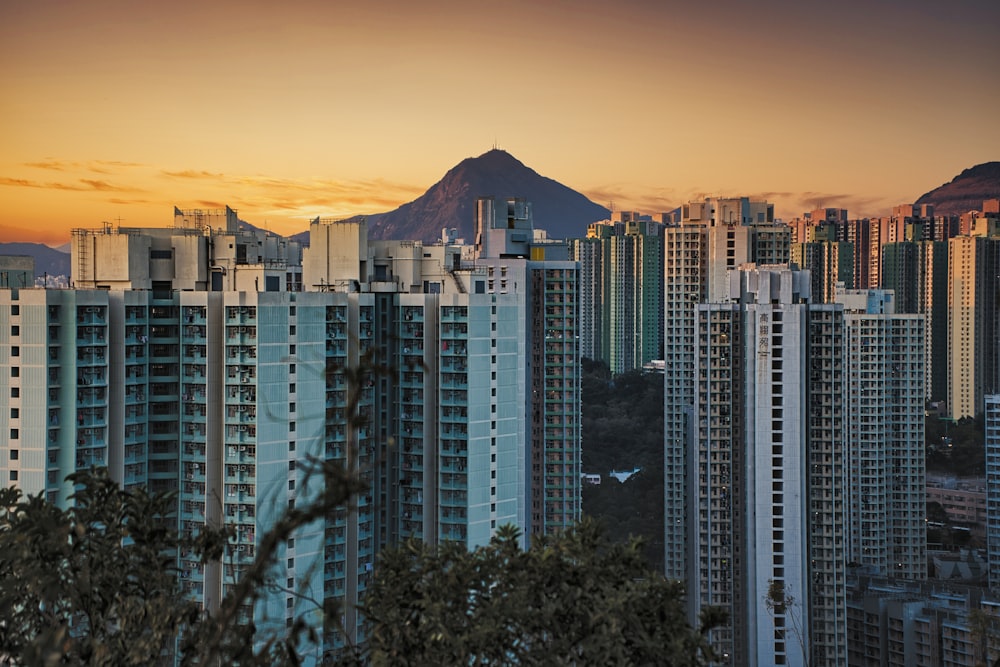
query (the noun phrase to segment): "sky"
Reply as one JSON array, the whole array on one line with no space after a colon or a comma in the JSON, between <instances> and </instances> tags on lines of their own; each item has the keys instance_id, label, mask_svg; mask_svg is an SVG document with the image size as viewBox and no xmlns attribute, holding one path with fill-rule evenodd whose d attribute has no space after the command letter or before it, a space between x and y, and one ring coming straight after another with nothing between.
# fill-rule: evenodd
<instances>
[{"instance_id":1,"label":"sky","mask_svg":"<svg viewBox=\"0 0 1000 667\"><path fill-rule=\"evenodd\" d=\"M763 197L775 203L777 216L788 220L819 206L847 208L852 217L880 215L950 180L968 166L1000 159L1000 3L995 0L782 0L681 2L670 0L367 1L313 0L264 1L0 0L0 241L67 242L74 228L170 226L174 208L236 208L242 219L284 235L304 231L309 220L388 211L421 195L457 163L498 145L535 170L607 206L655 214L707 195Z\"/></svg>"}]
</instances>

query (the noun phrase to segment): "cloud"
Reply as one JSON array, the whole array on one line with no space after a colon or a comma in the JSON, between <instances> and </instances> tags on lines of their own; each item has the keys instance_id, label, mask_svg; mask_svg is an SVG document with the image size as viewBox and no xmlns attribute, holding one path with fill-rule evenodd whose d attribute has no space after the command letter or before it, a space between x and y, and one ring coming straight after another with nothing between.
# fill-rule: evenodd
<instances>
[{"instance_id":1,"label":"cloud","mask_svg":"<svg viewBox=\"0 0 1000 667\"><path fill-rule=\"evenodd\" d=\"M220 173L216 173L200 170L189 170L175 171L161 170L161 174L171 178L186 179L195 179L224 180L226 175Z\"/></svg>"},{"instance_id":2,"label":"cloud","mask_svg":"<svg viewBox=\"0 0 1000 667\"><path fill-rule=\"evenodd\" d=\"M851 219L885 215L892 204L883 197L871 196L849 193L835 193L812 191L793 192L783 191L772 191L770 192L760 192L749 195L754 198L766 199L776 204L776 209L781 208L776 214L779 218L788 220L800 217L805 212L825 207L847 209Z\"/></svg>"},{"instance_id":3,"label":"cloud","mask_svg":"<svg viewBox=\"0 0 1000 667\"><path fill-rule=\"evenodd\" d=\"M116 170L145 167L140 163L116 160L94 160L82 162L78 161L61 160L53 158L46 158L40 161L22 163L22 166L39 169L64 172L69 171L88 171L108 175L116 172Z\"/></svg>"},{"instance_id":4,"label":"cloud","mask_svg":"<svg viewBox=\"0 0 1000 667\"><path fill-rule=\"evenodd\" d=\"M145 199L133 199L129 200L118 198L113 197L106 200L110 203L124 205L142 205L155 203L153 201Z\"/></svg>"},{"instance_id":5,"label":"cloud","mask_svg":"<svg viewBox=\"0 0 1000 667\"><path fill-rule=\"evenodd\" d=\"M67 182L43 182L20 178L0 177L0 185L8 186L79 192L99 191L104 192L137 193L145 192L137 188L112 184L106 181L90 179L78 179L77 183Z\"/></svg>"},{"instance_id":6,"label":"cloud","mask_svg":"<svg viewBox=\"0 0 1000 667\"><path fill-rule=\"evenodd\" d=\"M230 205L251 208L256 216L267 215L306 217L379 212L390 210L423 194L426 188L410 184L393 182L382 179L347 181L328 179L298 179L251 175L227 174L194 169L160 170L161 176L174 180L199 181L230 191Z\"/></svg>"}]
</instances>

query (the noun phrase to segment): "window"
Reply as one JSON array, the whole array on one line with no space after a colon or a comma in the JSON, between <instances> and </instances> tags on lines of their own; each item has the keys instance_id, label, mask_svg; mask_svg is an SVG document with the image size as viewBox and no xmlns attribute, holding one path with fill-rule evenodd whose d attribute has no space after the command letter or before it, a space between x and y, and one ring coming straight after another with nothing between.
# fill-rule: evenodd
<instances>
[{"instance_id":1,"label":"window","mask_svg":"<svg viewBox=\"0 0 1000 667\"><path fill-rule=\"evenodd\" d=\"M290 568L294 568L294 558L288 558L287 561L287 567Z\"/></svg>"},{"instance_id":2,"label":"window","mask_svg":"<svg viewBox=\"0 0 1000 667\"><path fill-rule=\"evenodd\" d=\"M290 344L289 349L289 354L291 355L295 355L296 353L296 345L294 344Z\"/></svg>"},{"instance_id":3,"label":"window","mask_svg":"<svg viewBox=\"0 0 1000 667\"><path fill-rule=\"evenodd\" d=\"M12 325L11 328L11 335L14 336L18 336L19 334L19 326L17 325Z\"/></svg>"},{"instance_id":4,"label":"window","mask_svg":"<svg viewBox=\"0 0 1000 667\"><path fill-rule=\"evenodd\" d=\"M11 450L10 451L10 460L18 460L19 458L19 450L13 449Z\"/></svg>"},{"instance_id":5,"label":"window","mask_svg":"<svg viewBox=\"0 0 1000 667\"><path fill-rule=\"evenodd\" d=\"M10 470L9 477L10 481L17 481L18 479L18 471L14 470Z\"/></svg>"},{"instance_id":6,"label":"window","mask_svg":"<svg viewBox=\"0 0 1000 667\"><path fill-rule=\"evenodd\" d=\"M15 304L11 305L11 315L19 315L19 305Z\"/></svg>"},{"instance_id":7,"label":"window","mask_svg":"<svg viewBox=\"0 0 1000 667\"><path fill-rule=\"evenodd\" d=\"M19 408L14 407L10 409L10 416L13 420L19 417Z\"/></svg>"},{"instance_id":8,"label":"window","mask_svg":"<svg viewBox=\"0 0 1000 667\"><path fill-rule=\"evenodd\" d=\"M289 335L296 335L296 325L290 325L289 328Z\"/></svg>"},{"instance_id":9,"label":"window","mask_svg":"<svg viewBox=\"0 0 1000 667\"><path fill-rule=\"evenodd\" d=\"M294 382L289 384L289 393L295 393L296 391L296 385Z\"/></svg>"},{"instance_id":10,"label":"window","mask_svg":"<svg viewBox=\"0 0 1000 667\"><path fill-rule=\"evenodd\" d=\"M18 357L20 354L19 346L11 346L11 356L14 357Z\"/></svg>"},{"instance_id":11,"label":"window","mask_svg":"<svg viewBox=\"0 0 1000 667\"><path fill-rule=\"evenodd\" d=\"M19 387L12 387L10 392L11 398L15 398L19 397Z\"/></svg>"},{"instance_id":12,"label":"window","mask_svg":"<svg viewBox=\"0 0 1000 667\"><path fill-rule=\"evenodd\" d=\"M19 367L14 366L16 367L11 367L10 372L11 377L19 377L19 371L20 371Z\"/></svg>"}]
</instances>

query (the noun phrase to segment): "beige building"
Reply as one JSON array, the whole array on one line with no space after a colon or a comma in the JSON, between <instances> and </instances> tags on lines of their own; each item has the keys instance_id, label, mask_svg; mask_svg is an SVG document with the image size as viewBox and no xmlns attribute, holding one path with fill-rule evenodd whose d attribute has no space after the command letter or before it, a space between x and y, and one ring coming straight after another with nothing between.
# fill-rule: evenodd
<instances>
[{"instance_id":1,"label":"beige building","mask_svg":"<svg viewBox=\"0 0 1000 667\"><path fill-rule=\"evenodd\" d=\"M984 395L1000 391L1000 278L1000 237L961 236L950 239L948 249L948 405L952 417L956 419L979 414L983 409Z\"/></svg>"}]
</instances>

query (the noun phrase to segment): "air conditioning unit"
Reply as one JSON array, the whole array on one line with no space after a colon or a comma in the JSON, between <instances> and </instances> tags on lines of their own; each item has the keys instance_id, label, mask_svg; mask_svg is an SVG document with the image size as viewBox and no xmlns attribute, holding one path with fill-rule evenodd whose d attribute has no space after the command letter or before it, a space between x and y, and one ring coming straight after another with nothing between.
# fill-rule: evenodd
<instances>
[{"instance_id":1,"label":"air conditioning unit","mask_svg":"<svg viewBox=\"0 0 1000 667\"><path fill-rule=\"evenodd\" d=\"M245 377L241 377L241 382L244 383L249 383L249 378L244 376Z\"/></svg>"},{"instance_id":2,"label":"air conditioning unit","mask_svg":"<svg viewBox=\"0 0 1000 667\"><path fill-rule=\"evenodd\" d=\"M240 425L239 429L241 432L245 432L247 429L246 425Z\"/></svg>"},{"instance_id":3,"label":"air conditioning unit","mask_svg":"<svg viewBox=\"0 0 1000 667\"><path fill-rule=\"evenodd\" d=\"M242 472L246 472L248 469L247 465L240 465L239 470Z\"/></svg>"}]
</instances>

